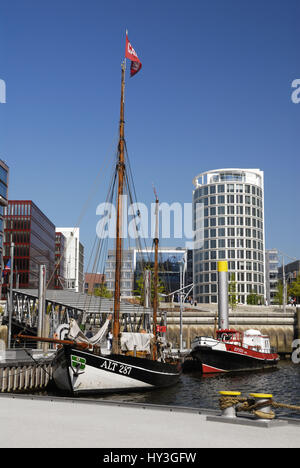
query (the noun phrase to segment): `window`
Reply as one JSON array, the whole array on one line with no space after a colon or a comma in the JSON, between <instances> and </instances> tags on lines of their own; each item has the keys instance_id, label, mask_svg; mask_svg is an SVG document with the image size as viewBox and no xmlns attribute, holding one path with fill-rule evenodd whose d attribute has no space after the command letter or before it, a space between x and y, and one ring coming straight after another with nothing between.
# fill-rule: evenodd
<instances>
[{"instance_id":1,"label":"window","mask_svg":"<svg viewBox=\"0 0 300 468\"><path fill-rule=\"evenodd\" d=\"M226 257L226 253L225 250L219 250L219 258L221 259Z\"/></svg>"},{"instance_id":2,"label":"window","mask_svg":"<svg viewBox=\"0 0 300 468\"><path fill-rule=\"evenodd\" d=\"M219 239L218 242L218 247L220 248L224 248L225 246L225 239Z\"/></svg>"}]
</instances>

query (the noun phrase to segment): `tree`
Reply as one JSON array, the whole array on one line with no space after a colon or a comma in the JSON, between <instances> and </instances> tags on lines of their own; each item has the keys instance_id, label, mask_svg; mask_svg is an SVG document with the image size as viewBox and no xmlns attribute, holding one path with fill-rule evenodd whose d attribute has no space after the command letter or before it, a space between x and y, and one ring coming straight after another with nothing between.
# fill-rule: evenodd
<instances>
[{"instance_id":1,"label":"tree","mask_svg":"<svg viewBox=\"0 0 300 468\"><path fill-rule=\"evenodd\" d=\"M282 281L279 281L277 285L277 289L274 298L276 304L281 305L283 304L283 285Z\"/></svg>"},{"instance_id":2,"label":"tree","mask_svg":"<svg viewBox=\"0 0 300 468\"><path fill-rule=\"evenodd\" d=\"M263 296L259 295L254 289L253 291L252 289L251 294L250 293L247 297L247 304L250 305L263 305L264 301Z\"/></svg>"},{"instance_id":3,"label":"tree","mask_svg":"<svg viewBox=\"0 0 300 468\"><path fill-rule=\"evenodd\" d=\"M141 274L136 283L137 288L134 292L135 295L140 297L140 304L144 306L144 276L145 275ZM163 281L159 278L158 279L158 287L157 289L158 295L164 293L165 289ZM153 269L151 268L145 268L145 270L149 270L150 269L152 273L151 278L152 276L151 285L151 304L153 303L154 295L154 290L153 273Z\"/></svg>"},{"instance_id":4,"label":"tree","mask_svg":"<svg viewBox=\"0 0 300 468\"><path fill-rule=\"evenodd\" d=\"M237 300L237 293L236 295L237 289L237 285L234 272L230 276L230 281L228 287L228 301L231 308L232 309L234 309L236 306L238 301Z\"/></svg>"},{"instance_id":5,"label":"tree","mask_svg":"<svg viewBox=\"0 0 300 468\"><path fill-rule=\"evenodd\" d=\"M298 303L300 296L300 274L299 272L296 279L289 287L289 288L288 292L289 296L296 297Z\"/></svg>"},{"instance_id":6,"label":"tree","mask_svg":"<svg viewBox=\"0 0 300 468\"><path fill-rule=\"evenodd\" d=\"M101 284L99 288L95 288L94 291L94 295L100 297L111 298L112 296L112 294L107 288L104 284Z\"/></svg>"}]
</instances>

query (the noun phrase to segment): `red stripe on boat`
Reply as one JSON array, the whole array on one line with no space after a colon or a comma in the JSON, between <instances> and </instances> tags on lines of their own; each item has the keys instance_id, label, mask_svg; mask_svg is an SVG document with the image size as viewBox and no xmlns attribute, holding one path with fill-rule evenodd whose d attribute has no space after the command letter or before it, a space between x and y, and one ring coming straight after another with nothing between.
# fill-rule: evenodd
<instances>
[{"instance_id":1,"label":"red stripe on boat","mask_svg":"<svg viewBox=\"0 0 300 468\"><path fill-rule=\"evenodd\" d=\"M209 373L228 372L226 371L225 370L210 366L206 365L207 364L202 364L202 372L205 373Z\"/></svg>"}]
</instances>

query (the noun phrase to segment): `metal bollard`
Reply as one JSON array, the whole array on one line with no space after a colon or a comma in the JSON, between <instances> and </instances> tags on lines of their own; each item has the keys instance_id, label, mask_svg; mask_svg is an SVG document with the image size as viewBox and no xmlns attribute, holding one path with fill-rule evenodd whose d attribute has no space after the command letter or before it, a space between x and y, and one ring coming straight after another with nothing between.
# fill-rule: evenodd
<instances>
[{"instance_id":1,"label":"metal bollard","mask_svg":"<svg viewBox=\"0 0 300 468\"><path fill-rule=\"evenodd\" d=\"M256 411L254 412L256 419L263 420L267 420L274 419L275 415L271 408L271 401L274 395L270 394L269 394L252 393L248 395L252 398L254 398L256 403L260 403L265 404Z\"/></svg>"},{"instance_id":2,"label":"metal bollard","mask_svg":"<svg viewBox=\"0 0 300 468\"><path fill-rule=\"evenodd\" d=\"M236 410L235 406L237 403L238 402L234 402L232 405L223 409L222 410L222 416L228 418L236 418ZM228 397L226 398L230 399L230 397L236 397L241 395L241 393L240 392L228 391L220 391L219 394L223 397Z\"/></svg>"}]
</instances>

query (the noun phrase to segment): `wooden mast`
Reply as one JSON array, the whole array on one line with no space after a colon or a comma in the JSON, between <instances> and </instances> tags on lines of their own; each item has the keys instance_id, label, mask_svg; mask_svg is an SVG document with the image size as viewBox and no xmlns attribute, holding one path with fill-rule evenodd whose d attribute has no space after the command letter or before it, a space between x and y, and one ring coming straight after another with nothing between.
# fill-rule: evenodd
<instances>
[{"instance_id":1,"label":"wooden mast","mask_svg":"<svg viewBox=\"0 0 300 468\"><path fill-rule=\"evenodd\" d=\"M124 103L125 81L126 58L121 66L122 73L121 78L121 91L120 114L119 134L118 155L117 171L118 175L117 211L116 216L116 244L115 255L116 259L115 268L115 280L114 303L113 335L112 348L112 352L118 354L120 353L120 316L121 274L122 252L122 237L121 233L122 219L122 199L124 184L125 165L124 148Z\"/></svg>"},{"instance_id":2,"label":"wooden mast","mask_svg":"<svg viewBox=\"0 0 300 468\"><path fill-rule=\"evenodd\" d=\"M159 233L158 217L159 211L159 201L156 193L154 189L156 198L155 213L156 224L155 229L154 247L155 251L154 270L154 287L153 310L153 333L154 337L153 354L153 360L157 360L157 322L158 300L158 255Z\"/></svg>"}]
</instances>

